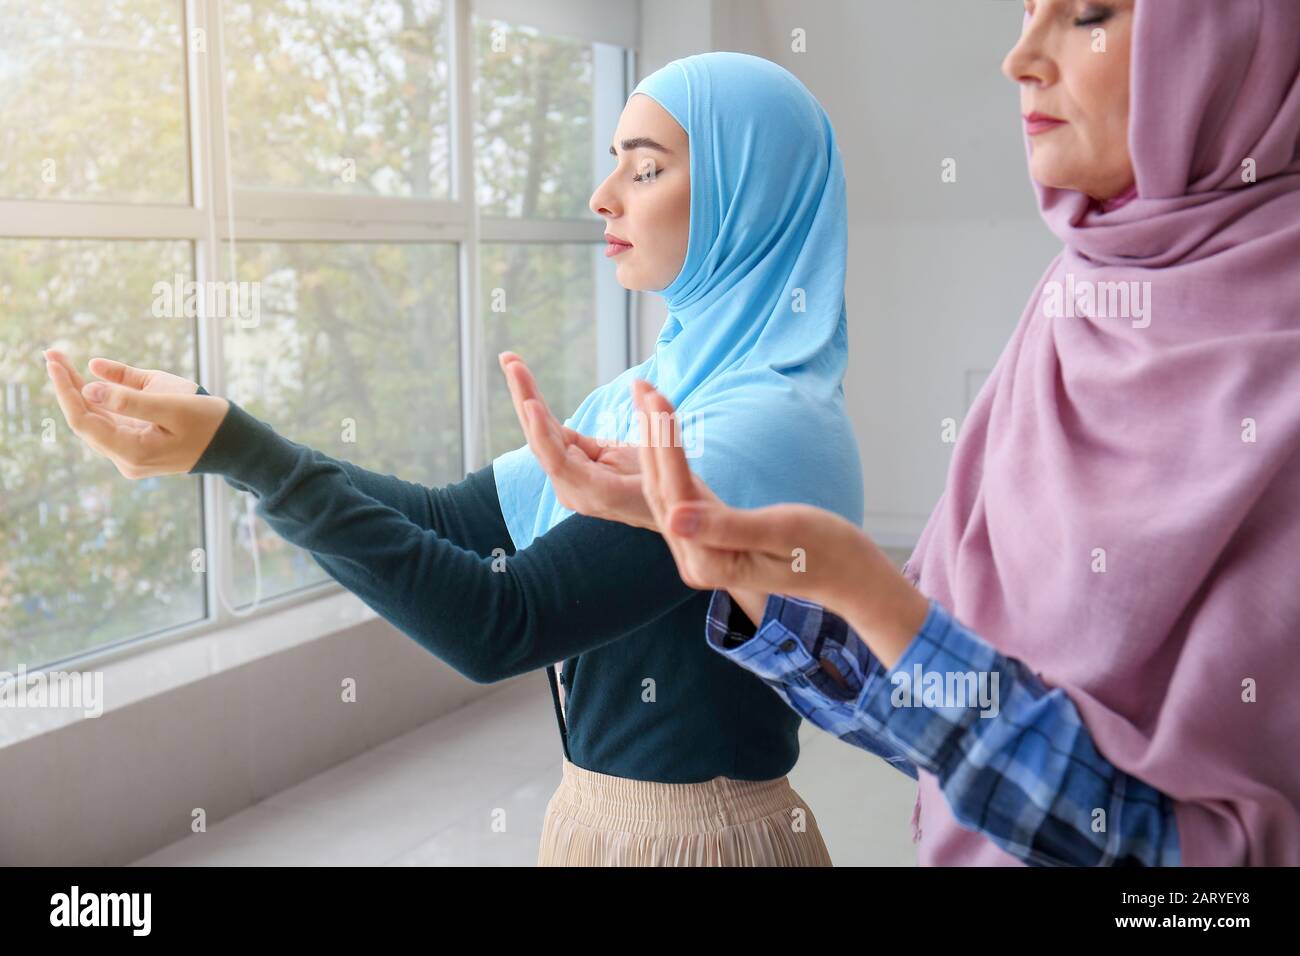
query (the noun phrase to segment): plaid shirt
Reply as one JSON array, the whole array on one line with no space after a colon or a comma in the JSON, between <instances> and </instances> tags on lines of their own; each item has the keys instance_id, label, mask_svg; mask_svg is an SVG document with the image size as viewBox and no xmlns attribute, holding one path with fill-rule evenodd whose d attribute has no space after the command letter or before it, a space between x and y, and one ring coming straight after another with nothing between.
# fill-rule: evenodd
<instances>
[{"instance_id":1,"label":"plaid shirt","mask_svg":"<svg viewBox=\"0 0 1300 956\"><path fill-rule=\"evenodd\" d=\"M710 604L706 634L711 647L757 675L804 718L853 745L876 754L915 779L918 767L936 776L959 824L982 833L1006 852L1027 863L1039 865L1179 865L1180 852L1172 802L1165 794L1116 768L1098 752L1072 701L1062 689L1050 689L1020 661L1001 655L933 599L923 625L893 669L887 671L842 618L816 604L772 594L757 632L724 591L716 591Z\"/></svg>"}]
</instances>

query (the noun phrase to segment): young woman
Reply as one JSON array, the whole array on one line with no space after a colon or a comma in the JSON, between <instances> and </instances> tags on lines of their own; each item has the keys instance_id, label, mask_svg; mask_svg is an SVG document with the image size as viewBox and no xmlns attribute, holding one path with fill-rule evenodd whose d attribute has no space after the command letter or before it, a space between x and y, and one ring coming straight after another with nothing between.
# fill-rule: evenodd
<instances>
[{"instance_id":1,"label":"young woman","mask_svg":"<svg viewBox=\"0 0 1300 956\"><path fill-rule=\"evenodd\" d=\"M1244 0L1227 12L1218 0L1029 0L1021 38L1003 68L1020 87L1032 172L1045 220L1064 242L963 426L943 493L902 576L860 530L840 517L802 504L736 511L693 480L684 455L660 438L642 452L643 501L620 505L590 467L553 469L566 497L579 508L598 491L605 514L650 508L688 584L716 589L706 637L710 646L767 681L802 715L920 779L914 831L923 864L1083 864L1300 865L1300 696L1300 588L1300 391L1300 7L1291 0ZM542 462L555 462L554 426L533 394L522 395L522 412ZM1086 290L1134 282L1146 301L1126 314L1109 312ZM639 396L647 415L666 416L672 404L647 385ZM970 675L989 699L951 694ZM1068 288L1079 297L1063 312L1060 296Z\"/></svg>"},{"instance_id":2,"label":"young woman","mask_svg":"<svg viewBox=\"0 0 1300 956\"><path fill-rule=\"evenodd\" d=\"M798 719L762 681L722 660L698 640L709 598L682 583L662 537L650 530L578 515L564 508L526 446L448 488L428 488L369 472L283 438L232 402L196 392L194 383L97 359L91 370L108 381L85 385L61 356L51 355L50 371L62 409L75 433L116 462L125 477L212 472L259 496L258 512L279 535L309 550L322 567L411 637L477 682L494 681L563 661L564 712L552 678L564 748L563 781L547 808L539 859L542 864L829 864L813 815L785 778L796 759ZM760 58L720 52L676 61L642 81L627 103L611 146L616 168L592 196L591 208L605 218L621 284L661 292L670 311L651 358L588 396L569 422L572 451L609 468L634 472L638 423L627 386L637 377L656 382L688 418L702 476L733 505L751 507L794 498L861 521L861 474L856 445L844 412L841 380L846 360L844 179L836 142L824 110L790 73Z\"/></svg>"}]
</instances>

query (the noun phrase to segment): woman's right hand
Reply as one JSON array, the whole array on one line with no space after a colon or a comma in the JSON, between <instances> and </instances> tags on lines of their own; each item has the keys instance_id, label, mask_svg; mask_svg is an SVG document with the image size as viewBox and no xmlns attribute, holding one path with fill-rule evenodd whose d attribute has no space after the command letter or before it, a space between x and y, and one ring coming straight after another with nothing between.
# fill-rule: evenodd
<instances>
[{"instance_id":1,"label":"woman's right hand","mask_svg":"<svg viewBox=\"0 0 1300 956\"><path fill-rule=\"evenodd\" d=\"M93 359L91 369L107 381L85 383L66 357L52 349L45 352L48 374L54 386L56 398L73 434L112 462L123 476L132 479L189 473L215 435L230 406L226 398L196 394L198 385L178 376L155 370L143 370L105 359Z\"/></svg>"},{"instance_id":2,"label":"woman's right hand","mask_svg":"<svg viewBox=\"0 0 1300 956\"><path fill-rule=\"evenodd\" d=\"M531 373L522 359L514 352L502 352L498 359L509 388L516 413L530 448L540 465L551 480L558 501L564 507L582 514L653 530L658 530L642 492L639 451L636 445L607 443L564 426L549 410Z\"/></svg>"},{"instance_id":3,"label":"woman's right hand","mask_svg":"<svg viewBox=\"0 0 1300 956\"><path fill-rule=\"evenodd\" d=\"M191 395L197 392L198 384L165 371L140 369L112 360L100 357L90 359L89 369L97 378L141 391L157 394L178 394ZM62 366L76 390L81 393L87 384L71 360L61 350L49 349L43 352L46 359ZM149 423L104 409L102 413L118 424L131 430L140 431L149 428Z\"/></svg>"}]
</instances>

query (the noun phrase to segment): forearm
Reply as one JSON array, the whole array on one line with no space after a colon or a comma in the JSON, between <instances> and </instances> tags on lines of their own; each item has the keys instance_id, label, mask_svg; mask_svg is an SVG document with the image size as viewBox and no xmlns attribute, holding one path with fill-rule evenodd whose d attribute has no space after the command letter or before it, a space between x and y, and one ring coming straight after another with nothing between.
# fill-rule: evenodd
<instances>
[{"instance_id":1,"label":"forearm","mask_svg":"<svg viewBox=\"0 0 1300 956\"><path fill-rule=\"evenodd\" d=\"M495 494L490 465L447 487L429 487L394 476L369 470L348 461L334 458L316 448L309 450L319 461L338 465L355 488L376 501L396 510L421 529L435 531L442 537L483 556L505 553L510 554L514 550L507 533L504 541L495 528L485 535L483 521L469 520L489 508L495 508ZM226 474L226 482L240 491L253 491L247 485ZM208 394L200 385L197 393Z\"/></svg>"},{"instance_id":2,"label":"forearm","mask_svg":"<svg viewBox=\"0 0 1300 956\"><path fill-rule=\"evenodd\" d=\"M913 584L902 575L879 547L864 535L854 535L854 556L839 563L840 573L835 580L834 591L826 595L825 604L845 619L856 636L885 668L893 667L908 647L926 619L930 602Z\"/></svg>"},{"instance_id":3,"label":"forearm","mask_svg":"<svg viewBox=\"0 0 1300 956\"><path fill-rule=\"evenodd\" d=\"M343 466L281 437L234 404L195 470L232 476L260 497L257 512L282 538L308 550L327 571L398 628L473 680L487 683L532 670L623 636L690 597L659 535L581 516L571 517L518 554L487 557L458 546L356 489ZM482 542L497 540L508 553L512 546L498 507L475 535Z\"/></svg>"}]
</instances>

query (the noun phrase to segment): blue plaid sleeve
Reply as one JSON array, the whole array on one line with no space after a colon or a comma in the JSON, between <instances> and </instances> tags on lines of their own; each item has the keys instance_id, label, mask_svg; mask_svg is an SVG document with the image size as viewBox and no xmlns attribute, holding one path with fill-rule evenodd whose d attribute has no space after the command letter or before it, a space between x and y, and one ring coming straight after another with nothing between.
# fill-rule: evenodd
<instances>
[{"instance_id":1,"label":"blue plaid sleeve","mask_svg":"<svg viewBox=\"0 0 1300 956\"><path fill-rule=\"evenodd\" d=\"M714 591L707 618L706 637L712 648L758 676L803 718L854 746L875 754L915 780L916 767L885 739L863 727L852 706L864 686L883 680L883 668L860 639L844 640L849 628L843 620L817 605L774 594L769 597L762 627L755 633L747 618L733 613L733 603L726 591Z\"/></svg>"},{"instance_id":2,"label":"blue plaid sleeve","mask_svg":"<svg viewBox=\"0 0 1300 956\"><path fill-rule=\"evenodd\" d=\"M792 673L802 696L795 710L819 710L818 684L801 680L808 665L821 672L821 659L860 675L857 695L845 705L840 695L828 695L824 704L847 708L848 716L837 714L836 726L853 727L881 749L936 776L958 822L987 836L1007 852L1028 863L1040 865L1178 865L1181 859L1173 803L1165 794L1113 766L1097 749L1073 702L1062 689L1050 689L1020 661L1000 654L933 599L922 627L893 668L886 671L844 621L832 612L786 598L773 598L756 636L765 638L747 656L776 681ZM792 657L799 661L792 670L779 663ZM733 652L738 663L755 669L740 656ZM853 682L838 693L852 693Z\"/></svg>"}]
</instances>

